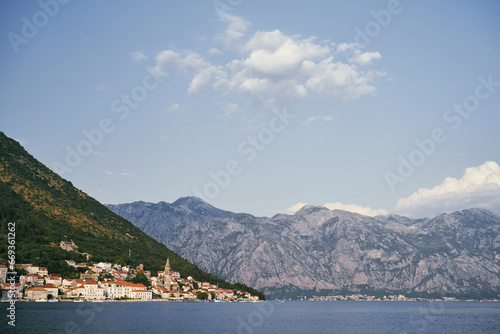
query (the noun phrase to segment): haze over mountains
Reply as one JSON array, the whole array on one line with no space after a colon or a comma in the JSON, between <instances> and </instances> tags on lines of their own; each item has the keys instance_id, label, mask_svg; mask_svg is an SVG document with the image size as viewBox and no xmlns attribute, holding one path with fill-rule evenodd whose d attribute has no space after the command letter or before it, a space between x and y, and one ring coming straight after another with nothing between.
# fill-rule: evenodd
<instances>
[{"instance_id":1,"label":"haze over mountains","mask_svg":"<svg viewBox=\"0 0 500 334\"><path fill-rule=\"evenodd\" d=\"M441 214L433 218L414 219L393 215L371 217L340 210L330 210L324 207L305 206L293 215L279 214L271 218L254 216L243 213L235 213L218 209L196 197L183 197L171 204L162 202L156 204L143 202L106 206L116 213L129 220L140 229L206 271L232 281L239 281L263 290L270 298L297 297L302 295L327 294L342 292L401 293L428 296L486 296L498 294L500 290L500 217L487 210L473 209Z\"/></svg>"}]
</instances>

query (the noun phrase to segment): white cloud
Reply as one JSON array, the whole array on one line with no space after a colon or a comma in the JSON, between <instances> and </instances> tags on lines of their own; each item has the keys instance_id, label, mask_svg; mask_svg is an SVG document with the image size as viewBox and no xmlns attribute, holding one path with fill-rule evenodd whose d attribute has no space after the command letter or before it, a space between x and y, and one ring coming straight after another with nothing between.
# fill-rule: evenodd
<instances>
[{"instance_id":1,"label":"white cloud","mask_svg":"<svg viewBox=\"0 0 500 334\"><path fill-rule=\"evenodd\" d=\"M107 175L111 175L109 176L113 175L128 176L135 176L135 174L124 172L118 173L112 172L114 171L103 170L103 172Z\"/></svg>"},{"instance_id":2,"label":"white cloud","mask_svg":"<svg viewBox=\"0 0 500 334\"><path fill-rule=\"evenodd\" d=\"M496 212L500 212L500 167L495 161L488 161L479 166L466 168L461 179L448 177L440 184L431 189L427 188L422 188L408 197L399 199L396 204L395 211L401 214L416 217L430 217L443 212L448 212L476 207L488 209Z\"/></svg>"},{"instance_id":3,"label":"white cloud","mask_svg":"<svg viewBox=\"0 0 500 334\"><path fill-rule=\"evenodd\" d=\"M190 68L197 70L202 70L210 65L198 54L194 52L185 50L181 53L171 50L165 50L156 55L157 66L160 70L169 66L175 66L183 69Z\"/></svg>"},{"instance_id":4,"label":"white cloud","mask_svg":"<svg viewBox=\"0 0 500 334\"><path fill-rule=\"evenodd\" d=\"M219 49L215 48L211 48L210 50L209 48L209 54L213 55L216 54L222 54L222 53Z\"/></svg>"},{"instance_id":5,"label":"white cloud","mask_svg":"<svg viewBox=\"0 0 500 334\"><path fill-rule=\"evenodd\" d=\"M311 125L318 122L324 123L325 122L329 122L333 121L333 117L332 116L324 115L319 115L315 116L312 116L308 117L304 123L307 125Z\"/></svg>"},{"instance_id":6,"label":"white cloud","mask_svg":"<svg viewBox=\"0 0 500 334\"><path fill-rule=\"evenodd\" d=\"M244 113L244 111L238 104L232 103L224 103L220 106L224 113L224 118L227 119L231 119L237 114Z\"/></svg>"},{"instance_id":7,"label":"white cloud","mask_svg":"<svg viewBox=\"0 0 500 334\"><path fill-rule=\"evenodd\" d=\"M214 66L204 60L202 56L194 52L184 50L181 54L172 50L166 50L159 53L156 57L157 65L152 69L158 73L165 73L165 70L170 67L174 67L182 69L188 69L193 70L195 74L189 86L188 91L190 93L197 93L210 84L212 80L221 80L226 74L220 66Z\"/></svg>"},{"instance_id":8,"label":"white cloud","mask_svg":"<svg viewBox=\"0 0 500 334\"><path fill-rule=\"evenodd\" d=\"M317 62L306 60L302 63L301 72L307 79L305 85L309 93L315 97L331 97L346 101L359 99L362 95L374 95L377 89L372 84L377 77L385 76L384 73L376 71L363 72L354 64L350 64L334 61L332 56Z\"/></svg>"},{"instance_id":9,"label":"white cloud","mask_svg":"<svg viewBox=\"0 0 500 334\"><path fill-rule=\"evenodd\" d=\"M136 61L146 60L149 58L141 51L133 51L135 52L130 52L130 54L133 60Z\"/></svg>"},{"instance_id":10,"label":"white cloud","mask_svg":"<svg viewBox=\"0 0 500 334\"><path fill-rule=\"evenodd\" d=\"M353 204L348 205L337 202L333 203L327 203L322 206L331 210L340 210L347 211L364 215L369 216L386 215L390 213L386 210L380 209L371 209L371 208ZM309 204L298 202L282 212L289 214L293 214Z\"/></svg>"},{"instance_id":11,"label":"white cloud","mask_svg":"<svg viewBox=\"0 0 500 334\"><path fill-rule=\"evenodd\" d=\"M196 93L205 88L210 87L225 94L234 94L249 97L254 101L265 104L274 101L285 103L298 99L324 97L345 100L354 100L364 95L377 93L373 82L386 74L375 70L362 70L361 67L371 64L373 60L380 59L381 55L377 52L362 53L356 44L341 44L336 48L332 42L319 42L313 37L304 38L299 35L286 35L279 30L267 31L257 31L247 37L247 33L250 23L237 16L222 12L222 20L228 25L222 38L227 49L239 52L234 59L222 64L212 64L196 53L189 51L178 52L171 50L161 51L156 58L156 71L162 72L171 67L182 69L190 69L194 74L188 89L189 93ZM350 56L345 63L341 60L340 53L344 53L349 50ZM208 53L217 53L214 48Z\"/></svg>"},{"instance_id":12,"label":"white cloud","mask_svg":"<svg viewBox=\"0 0 500 334\"><path fill-rule=\"evenodd\" d=\"M104 90L110 86L103 84L97 84L95 85L96 89L97 89L101 91Z\"/></svg>"},{"instance_id":13,"label":"white cloud","mask_svg":"<svg viewBox=\"0 0 500 334\"><path fill-rule=\"evenodd\" d=\"M230 14L226 12L221 12L220 16L223 22L227 23L227 28L225 32L224 40L226 45L226 48L230 49L234 49L238 50L241 46L241 39L244 37L247 30L251 24L240 17Z\"/></svg>"},{"instance_id":14,"label":"white cloud","mask_svg":"<svg viewBox=\"0 0 500 334\"><path fill-rule=\"evenodd\" d=\"M170 137L170 136L166 134L164 135L163 135L158 139L161 141L165 141L171 138Z\"/></svg>"},{"instance_id":15,"label":"white cloud","mask_svg":"<svg viewBox=\"0 0 500 334\"><path fill-rule=\"evenodd\" d=\"M347 204L347 205L339 202L336 202L332 203L327 203L323 205L325 207L331 210L342 210L369 216L386 215L390 213L386 210L382 209L371 209L373 208L352 204Z\"/></svg>"},{"instance_id":16,"label":"white cloud","mask_svg":"<svg viewBox=\"0 0 500 334\"><path fill-rule=\"evenodd\" d=\"M337 53L343 53L354 52L352 51L358 49L357 43L340 43L339 45L338 43L337 50L336 48Z\"/></svg>"},{"instance_id":17,"label":"white cloud","mask_svg":"<svg viewBox=\"0 0 500 334\"><path fill-rule=\"evenodd\" d=\"M193 78L189 86L188 91L190 93L198 93L202 89L210 85L211 80L213 79L217 80L225 78L226 75L224 71L219 67L212 66L208 66L199 70L197 74Z\"/></svg>"},{"instance_id":18,"label":"white cloud","mask_svg":"<svg viewBox=\"0 0 500 334\"><path fill-rule=\"evenodd\" d=\"M182 110L184 108L179 104L177 104L171 103L168 109L168 111L169 111L173 112Z\"/></svg>"},{"instance_id":19,"label":"white cloud","mask_svg":"<svg viewBox=\"0 0 500 334\"><path fill-rule=\"evenodd\" d=\"M253 36L243 47L247 54L247 58L241 61L245 69L247 68L258 76L268 77L277 79L296 76L292 71L297 71L300 67L303 61L308 60L312 61L321 59L328 55L330 51L329 47L326 45L315 44L314 38L303 39L298 36L287 36L278 30L270 32L264 32L258 31Z\"/></svg>"},{"instance_id":20,"label":"white cloud","mask_svg":"<svg viewBox=\"0 0 500 334\"><path fill-rule=\"evenodd\" d=\"M300 210L301 209L305 206L309 205L308 204L300 202L298 202L282 212L288 214L293 214Z\"/></svg>"},{"instance_id":21,"label":"white cloud","mask_svg":"<svg viewBox=\"0 0 500 334\"><path fill-rule=\"evenodd\" d=\"M460 179L448 177L442 183L432 188L422 188L413 194L406 198L400 198L392 212L405 216L416 218L429 217L433 217L444 212L450 212L472 208L484 208L500 214L500 166L495 161L488 161L476 167L467 168ZM343 210L369 216L386 215L390 213L387 210L381 209L374 209L367 207L354 204L345 204L338 202L333 203L326 203L323 206L331 210ZM307 204L300 202L283 211L292 214L299 210Z\"/></svg>"},{"instance_id":22,"label":"white cloud","mask_svg":"<svg viewBox=\"0 0 500 334\"><path fill-rule=\"evenodd\" d=\"M368 52L364 53L358 53L354 55L353 61L362 66L368 65L372 63L373 60L376 60L381 58L381 54L378 52Z\"/></svg>"},{"instance_id":23,"label":"white cloud","mask_svg":"<svg viewBox=\"0 0 500 334\"><path fill-rule=\"evenodd\" d=\"M371 64L373 60L381 59L381 54L378 52L368 52L362 53L358 47L356 43L342 43L337 46L337 53L342 54L352 63L357 63L358 65L365 66Z\"/></svg>"}]
</instances>

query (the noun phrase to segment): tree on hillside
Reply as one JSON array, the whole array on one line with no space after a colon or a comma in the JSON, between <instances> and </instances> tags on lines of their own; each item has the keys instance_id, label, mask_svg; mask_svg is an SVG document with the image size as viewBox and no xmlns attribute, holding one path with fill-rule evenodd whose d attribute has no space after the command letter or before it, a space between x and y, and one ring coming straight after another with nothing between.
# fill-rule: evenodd
<instances>
[{"instance_id":1,"label":"tree on hillside","mask_svg":"<svg viewBox=\"0 0 500 334\"><path fill-rule=\"evenodd\" d=\"M146 275L144 273L140 272L138 272L135 277L132 278L131 282L135 284L141 283L146 286L149 287L151 284L148 279Z\"/></svg>"},{"instance_id":2,"label":"tree on hillside","mask_svg":"<svg viewBox=\"0 0 500 334\"><path fill-rule=\"evenodd\" d=\"M207 300L208 298L208 294L204 292L200 292L197 294L197 298L200 300Z\"/></svg>"}]
</instances>

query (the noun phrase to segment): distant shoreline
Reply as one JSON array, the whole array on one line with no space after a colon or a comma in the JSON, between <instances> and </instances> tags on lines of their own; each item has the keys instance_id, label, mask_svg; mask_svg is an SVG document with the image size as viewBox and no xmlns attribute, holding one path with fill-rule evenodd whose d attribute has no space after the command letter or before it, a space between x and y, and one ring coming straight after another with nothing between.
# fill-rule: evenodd
<instances>
[{"instance_id":1,"label":"distant shoreline","mask_svg":"<svg viewBox=\"0 0 500 334\"><path fill-rule=\"evenodd\" d=\"M495 299L493 300L443 300L439 299L433 300L367 300L314 300L270 300L248 301L221 301L220 303L250 303L271 302L277 303L292 302L385 302L389 303L402 302L472 302L500 302L500 300ZM100 301L86 300L79 302L74 301L76 300L68 300L59 300L56 302L62 302L69 303L73 302L80 303L98 303L105 302L103 303L128 302L139 302L170 303L219 303L214 301L198 301L194 300L186 301L171 301L162 299L150 300L136 300L132 299L126 300L104 300ZM29 303L39 303L41 302L27 300L23 299L18 299L20 300L15 300L16 303L20 302ZM1 302L9 303L11 301L8 299L0 301ZM44 301L41 303L52 303L54 302Z\"/></svg>"},{"instance_id":2,"label":"distant shoreline","mask_svg":"<svg viewBox=\"0 0 500 334\"><path fill-rule=\"evenodd\" d=\"M128 299L126 300L102 300L98 301L92 300L82 300L81 302L91 303L112 302L155 302L176 303L219 303L220 302L213 301L192 300L176 301L162 299L142 300ZM16 303L20 302L33 303L54 303L49 301L38 301L22 299L13 299ZM264 302L261 300L257 301L219 301L222 303L251 303ZM70 299L65 299L61 300L57 300L57 302L74 302L78 303L81 301L77 301ZM8 303L11 301L10 299L0 300L2 302Z\"/></svg>"}]
</instances>

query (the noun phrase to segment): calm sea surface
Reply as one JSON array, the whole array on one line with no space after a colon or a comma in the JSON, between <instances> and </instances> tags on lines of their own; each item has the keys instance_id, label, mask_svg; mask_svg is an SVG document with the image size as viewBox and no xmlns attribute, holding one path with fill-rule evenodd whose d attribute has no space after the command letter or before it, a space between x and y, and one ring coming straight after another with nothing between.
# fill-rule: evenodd
<instances>
[{"instance_id":1,"label":"calm sea surface","mask_svg":"<svg viewBox=\"0 0 500 334\"><path fill-rule=\"evenodd\" d=\"M261 303L167 303L161 302L135 303L75 303L69 302L47 303L16 303L16 326L14 330L7 323L7 303L0 303L2 317L0 327L0 333L197 333L371 333L471 333L475 334L488 333L500 334L500 303L486 302L317 302L288 301L283 303L269 301Z\"/></svg>"}]
</instances>

